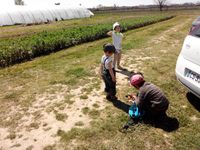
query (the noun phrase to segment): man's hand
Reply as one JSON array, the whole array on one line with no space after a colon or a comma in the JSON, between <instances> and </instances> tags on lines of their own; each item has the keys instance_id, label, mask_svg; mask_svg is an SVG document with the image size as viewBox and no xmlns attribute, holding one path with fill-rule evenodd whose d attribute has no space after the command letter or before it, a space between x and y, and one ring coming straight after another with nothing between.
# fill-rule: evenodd
<instances>
[{"instance_id":1,"label":"man's hand","mask_svg":"<svg viewBox=\"0 0 200 150\"><path fill-rule=\"evenodd\" d=\"M132 98L135 100L137 97L135 94L132 94Z\"/></svg>"},{"instance_id":2,"label":"man's hand","mask_svg":"<svg viewBox=\"0 0 200 150\"><path fill-rule=\"evenodd\" d=\"M130 103L134 103L134 100L133 99L129 99L128 102Z\"/></svg>"},{"instance_id":3,"label":"man's hand","mask_svg":"<svg viewBox=\"0 0 200 150\"><path fill-rule=\"evenodd\" d=\"M125 96L127 97L125 98L129 98L127 99L133 101L137 98L135 95L136 94L129 94Z\"/></svg>"}]
</instances>

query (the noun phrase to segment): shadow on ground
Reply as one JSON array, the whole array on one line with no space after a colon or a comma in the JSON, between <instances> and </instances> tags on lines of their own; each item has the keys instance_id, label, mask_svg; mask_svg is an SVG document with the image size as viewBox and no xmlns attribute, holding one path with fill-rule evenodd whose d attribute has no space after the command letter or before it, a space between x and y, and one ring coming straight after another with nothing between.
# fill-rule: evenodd
<instances>
[{"instance_id":1,"label":"shadow on ground","mask_svg":"<svg viewBox=\"0 0 200 150\"><path fill-rule=\"evenodd\" d=\"M125 112L126 113L128 113L130 105L129 105L125 103L120 100L110 100L108 101L112 102L115 107Z\"/></svg>"},{"instance_id":2,"label":"shadow on ground","mask_svg":"<svg viewBox=\"0 0 200 150\"><path fill-rule=\"evenodd\" d=\"M127 76L129 80L129 78L134 74L134 71L130 71L125 68L121 69L123 70L116 70L117 73L120 73Z\"/></svg>"},{"instance_id":3,"label":"shadow on ground","mask_svg":"<svg viewBox=\"0 0 200 150\"><path fill-rule=\"evenodd\" d=\"M189 91L186 95L187 98L189 102L194 108L200 112L200 99L190 92Z\"/></svg>"},{"instance_id":4,"label":"shadow on ground","mask_svg":"<svg viewBox=\"0 0 200 150\"><path fill-rule=\"evenodd\" d=\"M165 118L158 119L154 119L149 117L148 118L144 118L139 121L135 121L138 123L141 123L148 124L156 128L158 128L162 129L167 132L171 132L177 130L179 127L179 122L176 118L167 116L163 117ZM129 108L131 106L125 103L120 100L110 100L110 102L112 102L115 107L123 111L128 114ZM127 117L128 119L128 116Z\"/></svg>"},{"instance_id":5,"label":"shadow on ground","mask_svg":"<svg viewBox=\"0 0 200 150\"><path fill-rule=\"evenodd\" d=\"M168 116L165 117L157 120L156 119L154 120L150 118L147 118L143 119L143 123L152 125L153 127L162 129L163 130L167 132L171 132L177 130L179 127L179 120L178 122L177 118Z\"/></svg>"}]
</instances>

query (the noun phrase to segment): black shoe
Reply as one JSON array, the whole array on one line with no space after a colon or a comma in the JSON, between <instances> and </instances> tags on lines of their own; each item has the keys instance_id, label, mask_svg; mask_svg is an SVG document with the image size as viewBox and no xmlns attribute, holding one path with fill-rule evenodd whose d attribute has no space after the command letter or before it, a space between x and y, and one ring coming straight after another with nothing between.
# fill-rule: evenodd
<instances>
[{"instance_id":1,"label":"black shoe","mask_svg":"<svg viewBox=\"0 0 200 150\"><path fill-rule=\"evenodd\" d=\"M127 124L123 125L122 129L125 130L127 130L129 127L130 126L126 123Z\"/></svg>"},{"instance_id":2,"label":"black shoe","mask_svg":"<svg viewBox=\"0 0 200 150\"><path fill-rule=\"evenodd\" d=\"M129 127L129 125L128 124L124 124L122 128L121 128L118 130L122 133L126 133Z\"/></svg>"},{"instance_id":3,"label":"black shoe","mask_svg":"<svg viewBox=\"0 0 200 150\"><path fill-rule=\"evenodd\" d=\"M127 123L123 125L122 129L125 130L127 130L129 127L134 125L135 123L133 119L130 119Z\"/></svg>"},{"instance_id":4,"label":"black shoe","mask_svg":"<svg viewBox=\"0 0 200 150\"><path fill-rule=\"evenodd\" d=\"M106 98L107 100L111 100L111 96L109 95L107 95Z\"/></svg>"},{"instance_id":5,"label":"black shoe","mask_svg":"<svg viewBox=\"0 0 200 150\"><path fill-rule=\"evenodd\" d=\"M109 90L105 88L104 91L106 93L110 92L109 91Z\"/></svg>"}]
</instances>

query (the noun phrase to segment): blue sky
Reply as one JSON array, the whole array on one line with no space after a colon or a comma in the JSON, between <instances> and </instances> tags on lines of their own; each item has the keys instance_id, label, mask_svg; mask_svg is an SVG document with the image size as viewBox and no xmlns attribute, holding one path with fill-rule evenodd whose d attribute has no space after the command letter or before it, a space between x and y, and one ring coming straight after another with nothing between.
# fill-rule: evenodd
<instances>
[{"instance_id":1,"label":"blue sky","mask_svg":"<svg viewBox=\"0 0 200 150\"><path fill-rule=\"evenodd\" d=\"M27 5L39 5L37 4L46 5L51 5L55 3L56 2L61 2L61 4L71 6L71 5L76 6L80 4L81 2L82 6L89 7L94 7L100 4L104 5L105 6L113 6L115 3L118 6L127 6L144 5L153 4L153 0L24 0ZM200 0L168 0L170 4L171 3L180 3L191 2L195 2L200 1ZM14 2L14 0L0 0L0 5L12 5Z\"/></svg>"}]
</instances>

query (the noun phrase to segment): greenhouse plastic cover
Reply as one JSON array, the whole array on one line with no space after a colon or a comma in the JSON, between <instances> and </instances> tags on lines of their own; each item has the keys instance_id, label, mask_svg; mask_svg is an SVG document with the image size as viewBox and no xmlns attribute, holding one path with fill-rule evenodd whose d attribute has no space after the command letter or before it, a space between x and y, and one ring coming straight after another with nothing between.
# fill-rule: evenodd
<instances>
[{"instance_id":1,"label":"greenhouse plastic cover","mask_svg":"<svg viewBox=\"0 0 200 150\"><path fill-rule=\"evenodd\" d=\"M21 6L14 6L10 7L0 8L0 26L10 25L21 24L36 24L45 23L53 21L66 20L66 19L83 18L89 17L94 15L91 11L87 9L82 7L78 7L72 8L60 6L51 6L47 8L43 7L39 7Z\"/></svg>"}]
</instances>

